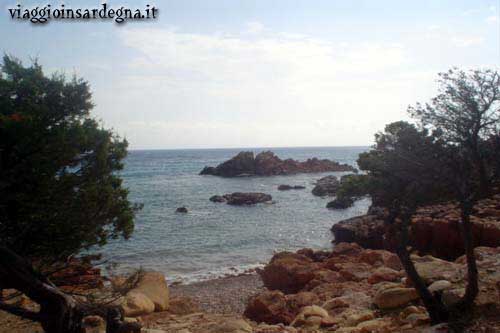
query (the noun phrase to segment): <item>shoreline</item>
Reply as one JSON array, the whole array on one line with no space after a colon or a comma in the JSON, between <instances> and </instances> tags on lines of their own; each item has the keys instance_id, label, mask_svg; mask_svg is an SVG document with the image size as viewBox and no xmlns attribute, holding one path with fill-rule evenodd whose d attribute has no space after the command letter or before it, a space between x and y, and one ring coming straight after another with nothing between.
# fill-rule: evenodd
<instances>
[{"instance_id":1,"label":"shoreline","mask_svg":"<svg viewBox=\"0 0 500 333\"><path fill-rule=\"evenodd\" d=\"M202 311L215 314L230 314L241 315L244 311L249 298L265 289L262 281L260 277L256 272L245 273L234 276L229 276L187 284L175 284L169 286L170 297L188 297L193 299L199 304Z\"/></svg>"}]
</instances>

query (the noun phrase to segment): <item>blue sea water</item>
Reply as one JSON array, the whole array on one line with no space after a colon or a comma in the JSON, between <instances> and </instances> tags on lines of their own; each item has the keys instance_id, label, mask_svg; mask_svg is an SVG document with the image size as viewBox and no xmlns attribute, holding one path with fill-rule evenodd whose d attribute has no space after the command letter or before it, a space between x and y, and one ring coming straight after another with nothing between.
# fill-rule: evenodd
<instances>
[{"instance_id":1,"label":"blue sea water","mask_svg":"<svg viewBox=\"0 0 500 333\"><path fill-rule=\"evenodd\" d=\"M336 172L265 177L225 178L197 175L204 166L214 166L236 155L242 149L206 149L202 150L142 150L130 151L121 174L130 192L129 198L134 202L142 203L144 207L137 215L134 234L128 241L118 240L110 242L102 251L109 260L118 264L118 269L123 271L140 267L162 271L170 282L188 283L238 273L258 266L267 261L276 251L291 250L307 247L318 249L331 248L331 226L340 220L365 213L370 203L369 199L358 200L350 209L333 211L325 208L329 199L312 196L311 191L316 180L330 174L340 176L346 173ZM257 153L263 150L272 150L282 159L289 158L304 160L311 157L326 158L356 166L356 158L368 147L323 147L319 148L282 148L248 149ZM272 195L274 204L262 204L245 207L210 202L209 198L216 194L239 192L263 192ZM306 186L306 190L277 191L279 184L300 185ZM190 212L186 214L175 213L176 207L186 206Z\"/></svg>"}]
</instances>

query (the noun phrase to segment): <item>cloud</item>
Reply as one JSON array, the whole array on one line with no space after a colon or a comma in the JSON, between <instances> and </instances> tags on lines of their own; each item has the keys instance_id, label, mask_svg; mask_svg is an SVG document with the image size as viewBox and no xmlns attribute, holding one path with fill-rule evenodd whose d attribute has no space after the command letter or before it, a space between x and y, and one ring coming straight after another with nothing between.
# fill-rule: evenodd
<instances>
[{"instance_id":1,"label":"cloud","mask_svg":"<svg viewBox=\"0 0 500 333\"><path fill-rule=\"evenodd\" d=\"M483 44L485 40L485 38L481 36L456 36L452 38L452 43L457 46L460 47L468 47Z\"/></svg>"},{"instance_id":2,"label":"cloud","mask_svg":"<svg viewBox=\"0 0 500 333\"><path fill-rule=\"evenodd\" d=\"M255 21L251 21L253 22L248 22L246 25L246 32L250 34L258 34L264 31L265 27L261 22Z\"/></svg>"},{"instance_id":3,"label":"cloud","mask_svg":"<svg viewBox=\"0 0 500 333\"><path fill-rule=\"evenodd\" d=\"M142 100L136 107L147 113L147 122L132 120L126 125L128 133L134 133L140 128L149 135L163 136L163 141L186 139L182 146L188 146L188 137L205 137L204 145L220 146L285 145L364 144L371 142L374 122L362 119L365 115L380 126L389 120L404 117L406 105L398 98L389 98L389 95L407 96L411 87L409 75L401 74L401 69L412 64L403 45L397 44L369 43L333 43L326 40L304 35L278 33L247 37L244 33L233 35L201 34L182 33L175 29L154 29L137 28L122 30L121 39L125 45L139 52L137 57L129 64L130 71L138 73L122 82L123 87L115 86L115 95L118 90L128 91L122 102L129 107ZM351 116L360 110L358 118ZM147 102L140 96L149 96Z\"/></svg>"},{"instance_id":4,"label":"cloud","mask_svg":"<svg viewBox=\"0 0 500 333\"><path fill-rule=\"evenodd\" d=\"M486 18L486 22L489 24L497 24L499 20L498 16L496 15L491 15Z\"/></svg>"},{"instance_id":5,"label":"cloud","mask_svg":"<svg viewBox=\"0 0 500 333\"><path fill-rule=\"evenodd\" d=\"M428 62L425 69L418 66L421 55L435 59L433 48L426 48L420 34L398 43L352 41L338 43L308 35L272 32L256 21L240 33L226 34L186 33L174 28L126 28L119 31L119 38L124 45L134 51L134 56L120 81L113 84L113 94L100 100L104 109L132 109L140 111L116 114L117 129L124 131L136 147L218 147L370 144L374 133L389 122L406 118L406 105L431 97L434 92L433 80L437 71ZM436 46L448 45L441 51L453 54L451 49L483 43L482 37L451 35L447 32L443 34L434 34ZM430 31L443 29L433 26Z\"/></svg>"}]
</instances>

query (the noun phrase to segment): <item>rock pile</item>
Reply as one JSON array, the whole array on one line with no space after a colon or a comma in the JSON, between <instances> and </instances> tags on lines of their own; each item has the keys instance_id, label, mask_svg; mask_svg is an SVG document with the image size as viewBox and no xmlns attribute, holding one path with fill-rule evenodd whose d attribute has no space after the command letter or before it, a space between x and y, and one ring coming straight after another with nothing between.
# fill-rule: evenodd
<instances>
[{"instance_id":1,"label":"rock pile","mask_svg":"<svg viewBox=\"0 0 500 333\"><path fill-rule=\"evenodd\" d=\"M383 332L422 331L429 323L429 317L409 279L407 278L399 260L395 254L384 250L364 249L353 243L340 243L330 252L309 250L305 249L296 253L284 252L276 254L271 261L260 273L267 290L250 299L244 315L256 322L262 322L272 325L281 324L297 330L293 332ZM453 302L464 291L465 259L461 257L453 263L429 256L413 257L417 269L431 290L442 293L443 299ZM500 302L498 291L500 280L500 248L480 247L476 249L481 285L481 290L476 302L478 306L497 306Z\"/></svg>"},{"instance_id":2,"label":"rock pile","mask_svg":"<svg viewBox=\"0 0 500 333\"><path fill-rule=\"evenodd\" d=\"M212 175L226 177L259 176L287 175L301 173L331 172L334 171L355 171L355 168L346 164L341 164L337 162L325 159L312 158L302 162L291 159L282 160L270 151L260 152L255 157L253 152L241 152L229 160L220 164L215 167L205 167L200 173L200 175Z\"/></svg>"}]
</instances>

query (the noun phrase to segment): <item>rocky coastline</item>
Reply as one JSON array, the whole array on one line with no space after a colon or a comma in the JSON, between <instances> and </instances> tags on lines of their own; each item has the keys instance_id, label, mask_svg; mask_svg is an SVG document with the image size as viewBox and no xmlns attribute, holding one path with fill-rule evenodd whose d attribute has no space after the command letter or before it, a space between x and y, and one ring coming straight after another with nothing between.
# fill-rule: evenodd
<instances>
[{"instance_id":1,"label":"rocky coastline","mask_svg":"<svg viewBox=\"0 0 500 333\"><path fill-rule=\"evenodd\" d=\"M251 151L242 152L215 167L207 166L200 173L200 175L211 175L225 177L265 176L284 175L289 175L301 173L341 172L353 172L358 171L353 167L346 164L341 164L332 160L312 158L302 162L291 159L282 160L271 151L262 152L256 155Z\"/></svg>"},{"instance_id":2,"label":"rocky coastline","mask_svg":"<svg viewBox=\"0 0 500 333\"><path fill-rule=\"evenodd\" d=\"M459 225L460 213L456 203L445 204L423 207L417 210L417 214L413 217L410 229L410 244L412 248L422 254L431 254L436 257L448 260L454 260L464 254L461 230ZM383 210L372 208L368 214L341 221L332 226L331 230L337 243L344 242L354 242L366 248L375 249L383 249L394 251L398 241L389 237L383 221L384 215ZM489 198L481 200L474 206L471 220L473 227L473 241L476 246L500 247L500 193Z\"/></svg>"},{"instance_id":3,"label":"rocky coastline","mask_svg":"<svg viewBox=\"0 0 500 333\"><path fill-rule=\"evenodd\" d=\"M252 273L185 285L168 285L165 275L158 272L144 272L134 287L116 301L123 309L126 321L142 326L141 332L150 333L312 333L327 332L350 333L391 332L452 332L446 324L431 327L429 316L392 248L393 240L386 238L383 222L383 211L372 208L367 215L350 219L338 223L331 229L336 239L332 249L319 251L305 248L297 251L276 253L264 268ZM411 230L413 250L412 258L419 273L431 292L438 293L445 304L453 304L463 295L466 282L466 261L460 248L457 208L454 203L420 208L413 220ZM495 332L500 330L500 250L500 194L481 201L474 207L474 237L480 285L473 322L465 332ZM59 273L62 289L68 291L99 290L105 282L98 270L86 265L74 265L70 270ZM2 312L0 316L0 325L15 333L42 332L37 325L27 323ZM85 317L85 333L104 333L106 329L102 317ZM110 279L114 286L125 282L122 277ZM30 301L22 297L14 301L30 306Z\"/></svg>"}]
</instances>

